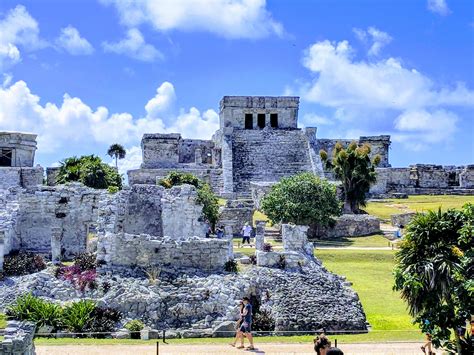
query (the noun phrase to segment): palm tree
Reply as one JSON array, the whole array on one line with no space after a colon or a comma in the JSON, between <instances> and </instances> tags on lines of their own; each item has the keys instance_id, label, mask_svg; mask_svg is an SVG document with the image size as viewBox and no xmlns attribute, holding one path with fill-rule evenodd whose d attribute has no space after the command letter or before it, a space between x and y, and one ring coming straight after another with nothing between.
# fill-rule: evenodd
<instances>
[{"instance_id":1,"label":"palm tree","mask_svg":"<svg viewBox=\"0 0 474 355\"><path fill-rule=\"evenodd\" d=\"M126 152L123 146L119 144L112 144L109 148L107 152L107 154L113 158L115 158L116 167L118 170L118 164L117 160L125 158L126 154Z\"/></svg>"},{"instance_id":2,"label":"palm tree","mask_svg":"<svg viewBox=\"0 0 474 355\"><path fill-rule=\"evenodd\" d=\"M474 247L472 241L474 230L474 205L467 204L462 210L430 211L425 214L418 214L410 223L399 250L396 255L396 265L394 270L395 282L394 289L401 292L401 296L407 303L409 313L421 327L423 332L433 334L433 344L441 345L445 348L457 349L458 354L464 353L462 349L469 344L463 343L459 333L473 310L472 303L473 292L471 283L472 275ZM450 342L453 333L455 342Z\"/></svg>"}]
</instances>

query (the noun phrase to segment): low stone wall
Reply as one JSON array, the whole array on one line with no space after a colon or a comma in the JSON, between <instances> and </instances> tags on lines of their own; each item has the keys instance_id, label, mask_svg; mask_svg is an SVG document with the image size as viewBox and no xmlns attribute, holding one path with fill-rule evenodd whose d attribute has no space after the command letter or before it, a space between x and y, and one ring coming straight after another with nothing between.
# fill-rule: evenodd
<instances>
[{"instance_id":1,"label":"low stone wall","mask_svg":"<svg viewBox=\"0 0 474 355\"><path fill-rule=\"evenodd\" d=\"M408 213L396 214L391 215L391 224L394 226L398 226L402 225L405 226L410 223L410 222L416 214L417 213L411 212Z\"/></svg>"},{"instance_id":2,"label":"low stone wall","mask_svg":"<svg viewBox=\"0 0 474 355\"><path fill-rule=\"evenodd\" d=\"M232 235L239 235L243 226L248 222L252 226L253 213L254 211L253 202L249 200L228 200L225 206L220 207L219 212L219 218L218 225L223 225L232 227Z\"/></svg>"},{"instance_id":3,"label":"low stone wall","mask_svg":"<svg viewBox=\"0 0 474 355\"><path fill-rule=\"evenodd\" d=\"M344 215L337 217L334 227L322 227L310 230L311 237L314 237L326 239L346 237L354 237L380 233L380 220L376 217L365 214L356 215L358 214L344 214Z\"/></svg>"},{"instance_id":4,"label":"low stone wall","mask_svg":"<svg viewBox=\"0 0 474 355\"><path fill-rule=\"evenodd\" d=\"M43 181L43 176L44 172L42 167L39 166L35 167L0 167L0 189L6 189L12 187L22 187L26 188L33 187L37 185L42 185Z\"/></svg>"},{"instance_id":5,"label":"low stone wall","mask_svg":"<svg viewBox=\"0 0 474 355\"><path fill-rule=\"evenodd\" d=\"M102 271L106 271L116 268L131 268L136 267L147 268L153 266L171 266L175 268L190 268L208 271L216 271L223 270L224 265L229 259L229 241L225 240L194 237L180 238L153 236L143 234L139 235L120 233L116 234L108 233L98 238L98 252L97 259L101 265Z\"/></svg>"},{"instance_id":6,"label":"low stone wall","mask_svg":"<svg viewBox=\"0 0 474 355\"><path fill-rule=\"evenodd\" d=\"M0 343L0 355L32 355L36 354L34 345L33 340L36 328L35 324L28 322L12 321L8 321L5 331L4 339Z\"/></svg>"},{"instance_id":7,"label":"low stone wall","mask_svg":"<svg viewBox=\"0 0 474 355\"><path fill-rule=\"evenodd\" d=\"M53 186L57 185L57 177L59 173L60 168L58 167L47 167L46 170L46 184L49 186Z\"/></svg>"}]
</instances>

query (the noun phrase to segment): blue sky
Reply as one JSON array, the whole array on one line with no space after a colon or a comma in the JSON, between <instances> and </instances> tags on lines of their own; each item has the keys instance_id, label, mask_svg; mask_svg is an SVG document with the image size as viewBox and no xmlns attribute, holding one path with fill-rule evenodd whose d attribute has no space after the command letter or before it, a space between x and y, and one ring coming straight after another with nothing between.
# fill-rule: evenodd
<instances>
[{"instance_id":1,"label":"blue sky","mask_svg":"<svg viewBox=\"0 0 474 355\"><path fill-rule=\"evenodd\" d=\"M474 2L466 0L338 0L285 1L281 0L159 0L125 1L116 0L22 1L1 0L0 8L0 130L31 131L40 134L36 161L46 167L70 155L94 153L105 157L107 146L118 141L128 148L128 157L120 163L122 171L140 165L140 137L145 132L182 132L185 137L209 138L217 127L219 101L223 95L297 95L301 97L299 118L301 126L317 126L320 138L353 138L368 134L388 134L392 136L391 162L393 166L404 166L415 163L458 165L474 162Z\"/></svg>"}]
</instances>

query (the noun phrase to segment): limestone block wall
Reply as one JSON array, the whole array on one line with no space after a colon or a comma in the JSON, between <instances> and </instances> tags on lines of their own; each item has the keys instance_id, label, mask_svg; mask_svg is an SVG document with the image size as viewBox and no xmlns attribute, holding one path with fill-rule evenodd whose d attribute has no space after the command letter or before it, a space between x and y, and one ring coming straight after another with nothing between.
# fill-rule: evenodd
<instances>
[{"instance_id":1,"label":"limestone block wall","mask_svg":"<svg viewBox=\"0 0 474 355\"><path fill-rule=\"evenodd\" d=\"M312 167L309 153L307 136L300 130L281 130L264 129L262 130L235 130L232 137L232 150L233 188L234 192L242 194L250 194L250 182L261 181L268 182L277 181L283 177L290 176L305 171L312 171ZM223 156L223 167L224 165L224 159L228 158Z\"/></svg>"},{"instance_id":2,"label":"limestone block wall","mask_svg":"<svg viewBox=\"0 0 474 355\"><path fill-rule=\"evenodd\" d=\"M460 172L459 177L460 188L474 189L474 165L468 165Z\"/></svg>"},{"instance_id":3,"label":"limestone block wall","mask_svg":"<svg viewBox=\"0 0 474 355\"><path fill-rule=\"evenodd\" d=\"M3 339L0 343L0 355L32 355L36 354L34 345L33 340L36 329L35 323L10 320L12 321L8 321L7 326L5 329L5 334Z\"/></svg>"},{"instance_id":4,"label":"limestone block wall","mask_svg":"<svg viewBox=\"0 0 474 355\"><path fill-rule=\"evenodd\" d=\"M59 167L47 167L46 170L46 184L49 186L53 186L57 185L57 184L56 180L59 173Z\"/></svg>"},{"instance_id":5,"label":"limestone block wall","mask_svg":"<svg viewBox=\"0 0 474 355\"><path fill-rule=\"evenodd\" d=\"M36 167L0 167L0 189L6 189L10 187L14 187L18 186L27 188L43 184L43 176L44 172L42 167L38 166Z\"/></svg>"},{"instance_id":6,"label":"limestone block wall","mask_svg":"<svg viewBox=\"0 0 474 355\"><path fill-rule=\"evenodd\" d=\"M220 128L233 127L239 129L245 128L245 114L253 114L253 128L257 129L257 114L265 114L265 125L270 127L270 114L278 114L278 128L297 128L297 119L299 103L299 97L292 97L288 96L284 97L254 96L224 96L220 103Z\"/></svg>"},{"instance_id":7,"label":"limestone block wall","mask_svg":"<svg viewBox=\"0 0 474 355\"><path fill-rule=\"evenodd\" d=\"M104 271L116 268L124 268L137 267L148 268L152 266L171 266L175 268L188 268L199 269L207 271L217 271L222 269L229 256L229 240L223 240L194 237L177 238L173 237L152 236L144 234L138 235L134 234L120 233L116 234L108 233L98 239L98 254L97 259L106 263L101 267Z\"/></svg>"},{"instance_id":8,"label":"limestone block wall","mask_svg":"<svg viewBox=\"0 0 474 355\"><path fill-rule=\"evenodd\" d=\"M175 238L187 236L205 236L207 226L202 217L202 206L197 203L197 193L194 187L189 185L176 186L170 189L155 185L134 185L130 188L123 190L109 197L101 202L98 214L98 232L100 236L109 233L147 234L157 236L167 236Z\"/></svg>"},{"instance_id":9,"label":"limestone block wall","mask_svg":"<svg viewBox=\"0 0 474 355\"><path fill-rule=\"evenodd\" d=\"M62 256L67 259L78 253L85 251L89 226L95 223L97 219L97 209L101 193L96 190L88 188L80 184L71 184L52 187L39 186L25 190L10 191L9 197L5 201L5 213L0 213L0 227L5 233L5 253L16 249L47 254L51 253L52 237L56 236Z\"/></svg>"},{"instance_id":10,"label":"limestone block wall","mask_svg":"<svg viewBox=\"0 0 474 355\"><path fill-rule=\"evenodd\" d=\"M0 132L0 150L7 150L11 152L11 167L33 167L34 163L34 159L35 153L37 146L36 140L37 134L15 132Z\"/></svg>"},{"instance_id":11,"label":"limestone block wall","mask_svg":"<svg viewBox=\"0 0 474 355\"><path fill-rule=\"evenodd\" d=\"M316 237L326 239L345 237L363 236L378 233L380 233L380 220L376 217L369 215L362 214L358 215L354 214L344 214L336 218L335 219L336 224L332 227L320 227L314 230L310 230L311 237Z\"/></svg>"},{"instance_id":12,"label":"limestone block wall","mask_svg":"<svg viewBox=\"0 0 474 355\"><path fill-rule=\"evenodd\" d=\"M274 182L251 182L250 184L251 196L254 203L255 208L258 210L262 209L261 208L261 202L267 192L268 193L271 189L271 187L276 183Z\"/></svg>"},{"instance_id":13,"label":"limestone block wall","mask_svg":"<svg viewBox=\"0 0 474 355\"><path fill-rule=\"evenodd\" d=\"M296 225L288 224L282 224L282 238L284 250L287 252L296 252L313 258L313 244L308 241L308 237L307 235L309 227L307 226Z\"/></svg>"},{"instance_id":14,"label":"limestone block wall","mask_svg":"<svg viewBox=\"0 0 474 355\"><path fill-rule=\"evenodd\" d=\"M392 226L394 226L398 227L398 226L402 225L406 227L411 221L416 214L417 213L411 212L408 213L394 214L390 216L390 218Z\"/></svg>"},{"instance_id":15,"label":"limestone block wall","mask_svg":"<svg viewBox=\"0 0 474 355\"><path fill-rule=\"evenodd\" d=\"M204 167L190 166L190 164L183 164L178 167L157 169L139 169L127 171L128 179L130 186L137 184L155 184L160 179L166 176L169 172L176 171L191 173L209 184L216 193L220 194L223 188L223 184L222 169L220 168Z\"/></svg>"},{"instance_id":16,"label":"limestone block wall","mask_svg":"<svg viewBox=\"0 0 474 355\"><path fill-rule=\"evenodd\" d=\"M213 154L214 143L209 140L187 139L181 139L178 149L179 155L179 163L196 163L196 152L199 152L198 156L199 163L204 164L212 164L213 162L212 156Z\"/></svg>"},{"instance_id":17,"label":"limestone block wall","mask_svg":"<svg viewBox=\"0 0 474 355\"><path fill-rule=\"evenodd\" d=\"M221 206L219 210L220 214L218 225L230 226L232 229L232 235L238 235L241 231L242 227L248 222L252 226L252 221L254 209L253 201L249 200L227 200L226 206Z\"/></svg>"}]
</instances>

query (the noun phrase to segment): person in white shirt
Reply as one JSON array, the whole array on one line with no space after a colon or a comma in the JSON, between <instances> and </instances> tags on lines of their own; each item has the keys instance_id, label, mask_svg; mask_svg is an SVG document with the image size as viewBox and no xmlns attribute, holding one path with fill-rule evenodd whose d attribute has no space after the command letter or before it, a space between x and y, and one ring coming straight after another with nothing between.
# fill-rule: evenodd
<instances>
[{"instance_id":1,"label":"person in white shirt","mask_svg":"<svg viewBox=\"0 0 474 355\"><path fill-rule=\"evenodd\" d=\"M242 237L243 235L242 243L243 245L247 241L248 244L250 244L250 238L253 230L251 226L250 226L248 222L246 222L242 229Z\"/></svg>"}]
</instances>

